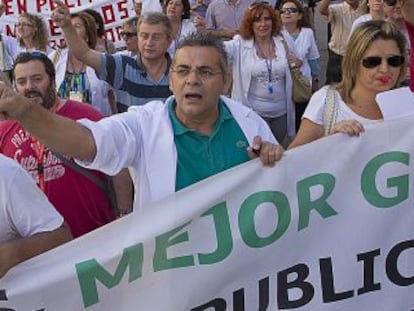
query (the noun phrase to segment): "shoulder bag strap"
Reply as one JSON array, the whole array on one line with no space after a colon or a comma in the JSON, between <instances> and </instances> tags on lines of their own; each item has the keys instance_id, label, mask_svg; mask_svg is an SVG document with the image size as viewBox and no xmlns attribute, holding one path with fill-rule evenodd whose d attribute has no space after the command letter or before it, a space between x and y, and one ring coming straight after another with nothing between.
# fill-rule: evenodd
<instances>
[{"instance_id":1,"label":"shoulder bag strap","mask_svg":"<svg viewBox=\"0 0 414 311\"><path fill-rule=\"evenodd\" d=\"M108 193L108 187L106 183L100 179L95 175L85 168L79 165L75 162L65 157L61 154L52 151L53 154L65 164L71 168L75 171L86 177L94 183L104 191L104 193Z\"/></svg>"},{"instance_id":2,"label":"shoulder bag strap","mask_svg":"<svg viewBox=\"0 0 414 311\"><path fill-rule=\"evenodd\" d=\"M331 86L327 86L327 92L325 100L324 111L323 120L324 132L324 136L330 135L334 124L335 124L337 118L338 106L337 98L335 89Z\"/></svg>"}]
</instances>

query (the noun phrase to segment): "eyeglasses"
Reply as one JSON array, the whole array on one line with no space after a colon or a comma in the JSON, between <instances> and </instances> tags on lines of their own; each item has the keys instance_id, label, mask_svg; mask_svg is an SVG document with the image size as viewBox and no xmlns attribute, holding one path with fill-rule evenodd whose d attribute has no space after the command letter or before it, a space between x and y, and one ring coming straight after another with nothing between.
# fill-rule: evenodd
<instances>
[{"instance_id":1,"label":"eyeglasses","mask_svg":"<svg viewBox=\"0 0 414 311\"><path fill-rule=\"evenodd\" d=\"M255 2L249 5L248 9L251 10L256 8L261 7L271 6L269 2L267 1L259 1Z\"/></svg>"},{"instance_id":2,"label":"eyeglasses","mask_svg":"<svg viewBox=\"0 0 414 311\"><path fill-rule=\"evenodd\" d=\"M397 68L402 66L403 65L405 60L404 56L399 55L396 55L385 58L384 58L377 56L365 57L367 58L362 59L362 64L365 68L370 69L374 68L380 65L381 64L383 59L386 59L387 63L389 66Z\"/></svg>"},{"instance_id":3,"label":"eyeglasses","mask_svg":"<svg viewBox=\"0 0 414 311\"><path fill-rule=\"evenodd\" d=\"M132 37L137 36L137 33L133 32L126 32L122 31L121 33L120 31L120 35L122 39L126 41L127 40L131 38Z\"/></svg>"},{"instance_id":4,"label":"eyeglasses","mask_svg":"<svg viewBox=\"0 0 414 311\"><path fill-rule=\"evenodd\" d=\"M298 13L299 11L299 9L297 8L282 8L281 10L280 8L280 13L283 14L290 13L288 14Z\"/></svg>"},{"instance_id":5,"label":"eyeglasses","mask_svg":"<svg viewBox=\"0 0 414 311\"><path fill-rule=\"evenodd\" d=\"M27 23L17 23L16 22L15 27L35 27L31 24Z\"/></svg>"},{"instance_id":6,"label":"eyeglasses","mask_svg":"<svg viewBox=\"0 0 414 311\"><path fill-rule=\"evenodd\" d=\"M175 73L179 78L185 78L189 76L191 72L195 72L197 76L198 77L202 80L207 80L211 79L214 75L221 74L222 74L222 71L214 71L210 69L206 68L198 68L192 69L184 67L181 67L177 69L171 69L171 72Z\"/></svg>"},{"instance_id":7,"label":"eyeglasses","mask_svg":"<svg viewBox=\"0 0 414 311\"><path fill-rule=\"evenodd\" d=\"M383 2L389 6L395 6L397 2L397 0L383 0Z\"/></svg>"}]
</instances>

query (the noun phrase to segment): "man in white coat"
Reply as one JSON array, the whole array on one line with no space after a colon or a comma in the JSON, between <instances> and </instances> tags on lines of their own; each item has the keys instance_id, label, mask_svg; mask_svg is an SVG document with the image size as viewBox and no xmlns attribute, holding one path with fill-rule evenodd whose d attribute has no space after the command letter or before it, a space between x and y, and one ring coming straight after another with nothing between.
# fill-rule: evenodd
<instances>
[{"instance_id":1,"label":"man in white coat","mask_svg":"<svg viewBox=\"0 0 414 311\"><path fill-rule=\"evenodd\" d=\"M9 89L4 85L0 85L0 117L15 119L30 132L54 150L79 160L81 165L100 170L112 176L125 167L129 167L133 170L136 199L134 203L134 210L144 207L196 182L256 157L260 157L264 165L272 165L282 157L283 149L277 142L266 123L252 110L227 98L220 96L231 80L223 43L211 34L195 33L184 40L174 56L170 71L170 87L174 95L164 101L154 101L142 106L133 107L127 112L109 117L97 122L82 120L78 122L56 115Z\"/></svg>"}]
</instances>

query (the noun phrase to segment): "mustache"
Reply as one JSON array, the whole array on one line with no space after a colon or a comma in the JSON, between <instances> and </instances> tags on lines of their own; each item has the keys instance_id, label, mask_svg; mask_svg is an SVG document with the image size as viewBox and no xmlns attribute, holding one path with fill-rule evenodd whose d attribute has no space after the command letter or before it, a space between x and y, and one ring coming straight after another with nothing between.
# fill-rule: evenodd
<instances>
[{"instance_id":1,"label":"mustache","mask_svg":"<svg viewBox=\"0 0 414 311\"><path fill-rule=\"evenodd\" d=\"M28 90L30 91L25 91L24 94L25 97L30 98L34 96L37 96L42 97L42 95L39 91L33 90Z\"/></svg>"}]
</instances>

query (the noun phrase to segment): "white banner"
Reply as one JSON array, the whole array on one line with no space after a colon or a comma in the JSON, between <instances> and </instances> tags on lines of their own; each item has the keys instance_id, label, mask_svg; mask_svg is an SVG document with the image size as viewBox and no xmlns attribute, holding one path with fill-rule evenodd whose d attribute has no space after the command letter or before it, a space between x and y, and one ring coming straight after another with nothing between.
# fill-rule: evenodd
<instances>
[{"instance_id":1,"label":"white banner","mask_svg":"<svg viewBox=\"0 0 414 311\"><path fill-rule=\"evenodd\" d=\"M122 29L122 22L127 19L136 15L133 9L133 0L117 0L113 1L107 0L64 0L65 4L70 8L71 13L78 12L87 8L94 9L102 15L106 29L105 36L106 38L115 42L117 46L124 45L120 33ZM17 21L19 15L25 12L29 12L33 14L41 14L49 27L50 33L50 43L51 47L55 47L62 39L62 31L51 20L51 13L55 7L54 0L2 0L6 7L6 12L0 20L0 29L3 34L15 36L15 28L14 26ZM143 6L143 12L154 11L162 11L158 0L142 0Z\"/></svg>"},{"instance_id":2,"label":"white banner","mask_svg":"<svg viewBox=\"0 0 414 311\"><path fill-rule=\"evenodd\" d=\"M414 116L382 123L368 128L360 138L352 138L341 134L329 137L288 152L274 168L263 167L258 160L250 162L198 183L154 205L119 220L85 236L17 266L0 281L0 310L57 310L61 311L94 310L242 311L269 310L331 311L336 310L414 310L414 223L413 192Z\"/></svg>"}]
</instances>

